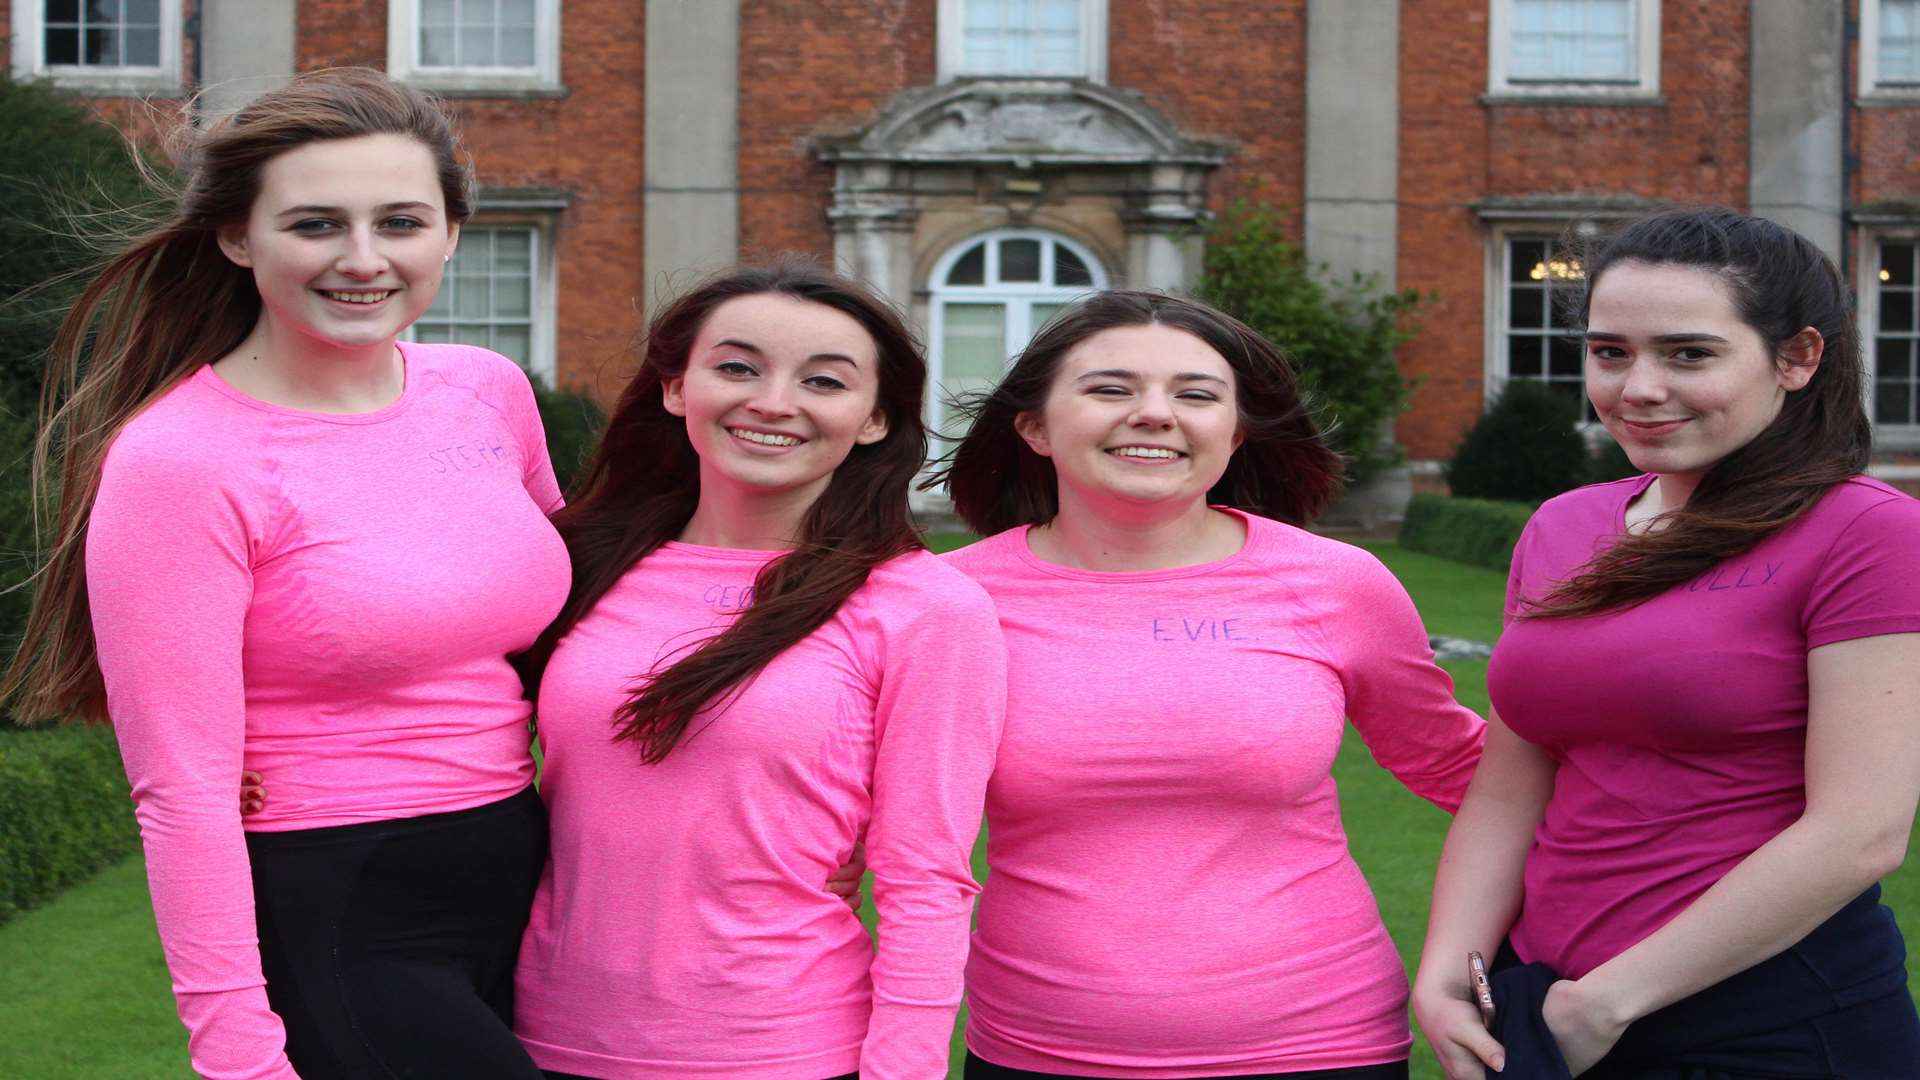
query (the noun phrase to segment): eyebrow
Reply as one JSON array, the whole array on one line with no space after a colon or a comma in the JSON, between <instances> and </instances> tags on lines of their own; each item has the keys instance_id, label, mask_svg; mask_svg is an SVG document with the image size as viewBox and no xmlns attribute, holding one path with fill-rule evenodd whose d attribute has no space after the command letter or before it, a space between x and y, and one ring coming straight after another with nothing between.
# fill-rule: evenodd
<instances>
[{"instance_id":1,"label":"eyebrow","mask_svg":"<svg viewBox=\"0 0 1920 1080\"><path fill-rule=\"evenodd\" d=\"M729 347L761 356L766 355L765 350L750 342L738 339L729 338L716 341L711 348L716 349ZM807 358L808 362L838 362L846 364L857 369L859 365L855 359L845 354L830 352L813 353Z\"/></svg>"},{"instance_id":2,"label":"eyebrow","mask_svg":"<svg viewBox=\"0 0 1920 1080\"><path fill-rule=\"evenodd\" d=\"M1699 332L1687 333L1656 335L1650 339L1651 343L1665 345L1703 343L1709 344L1730 345L1729 341L1721 336ZM1589 331L1583 336L1590 341L1623 342L1628 340L1628 336L1600 331Z\"/></svg>"},{"instance_id":3,"label":"eyebrow","mask_svg":"<svg viewBox=\"0 0 1920 1080\"><path fill-rule=\"evenodd\" d=\"M303 214L341 214L345 212L342 207L305 204L280 211L276 216L281 217ZM384 213L402 210L409 210L433 212L435 208L430 204L417 201L405 201L383 204L376 208L376 212Z\"/></svg>"},{"instance_id":4,"label":"eyebrow","mask_svg":"<svg viewBox=\"0 0 1920 1080\"><path fill-rule=\"evenodd\" d=\"M1138 373L1127 369L1100 369L1084 373L1076 378L1076 382L1099 378L1137 381L1141 378ZM1182 372L1173 376L1174 382L1211 382L1226 385L1227 380L1216 375L1200 372Z\"/></svg>"}]
</instances>

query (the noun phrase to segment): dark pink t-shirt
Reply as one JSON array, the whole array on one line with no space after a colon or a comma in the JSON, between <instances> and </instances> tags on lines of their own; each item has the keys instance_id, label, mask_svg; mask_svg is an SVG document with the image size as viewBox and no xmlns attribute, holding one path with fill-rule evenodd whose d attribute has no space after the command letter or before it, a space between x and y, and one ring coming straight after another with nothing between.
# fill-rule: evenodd
<instances>
[{"instance_id":1,"label":"dark pink t-shirt","mask_svg":"<svg viewBox=\"0 0 1920 1080\"><path fill-rule=\"evenodd\" d=\"M1565 977L1578 978L1666 924L1741 860L1794 822L1803 813L1809 650L1832 642L1920 629L1920 501L1864 476L1837 486L1800 520L1751 550L1639 606L1579 619L1513 619L1492 657L1488 685L1496 712L1518 735L1545 748L1558 764L1555 786L1526 864L1524 906L1511 938L1522 959L1547 962ZM1510 616L1522 598L1539 599L1623 533L1625 508L1653 479L1643 476L1575 490L1545 503L1529 523L1514 552L1508 598Z\"/></svg>"}]
</instances>

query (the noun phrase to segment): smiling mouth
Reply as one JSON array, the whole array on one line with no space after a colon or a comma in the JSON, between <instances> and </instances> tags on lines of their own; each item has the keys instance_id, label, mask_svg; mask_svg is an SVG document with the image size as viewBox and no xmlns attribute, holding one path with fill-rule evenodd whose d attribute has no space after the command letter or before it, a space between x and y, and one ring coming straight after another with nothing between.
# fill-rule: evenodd
<instances>
[{"instance_id":1,"label":"smiling mouth","mask_svg":"<svg viewBox=\"0 0 1920 1080\"><path fill-rule=\"evenodd\" d=\"M803 440L795 436L754 431L737 428L728 428L728 433L735 438L757 445L773 447L787 447L799 445Z\"/></svg>"},{"instance_id":2,"label":"smiling mouth","mask_svg":"<svg viewBox=\"0 0 1920 1080\"><path fill-rule=\"evenodd\" d=\"M1122 446L1104 450L1108 455L1117 457L1142 460L1174 460L1186 457L1185 453L1168 448L1139 446Z\"/></svg>"},{"instance_id":3,"label":"smiling mouth","mask_svg":"<svg viewBox=\"0 0 1920 1080\"><path fill-rule=\"evenodd\" d=\"M370 305L384 301L398 290L356 291L324 290L317 290L330 299L349 304Z\"/></svg>"}]
</instances>

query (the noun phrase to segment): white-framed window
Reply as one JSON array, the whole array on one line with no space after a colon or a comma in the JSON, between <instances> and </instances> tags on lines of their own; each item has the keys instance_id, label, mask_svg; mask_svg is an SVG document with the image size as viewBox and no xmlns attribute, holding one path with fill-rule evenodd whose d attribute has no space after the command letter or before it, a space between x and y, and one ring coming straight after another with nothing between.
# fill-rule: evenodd
<instances>
[{"instance_id":1,"label":"white-framed window","mask_svg":"<svg viewBox=\"0 0 1920 1080\"><path fill-rule=\"evenodd\" d=\"M15 0L12 6L12 71L17 78L49 77L58 85L85 93L103 95L162 95L181 92L183 16L181 0Z\"/></svg>"},{"instance_id":2,"label":"white-framed window","mask_svg":"<svg viewBox=\"0 0 1920 1080\"><path fill-rule=\"evenodd\" d=\"M958 77L1037 77L1105 79L1107 44L1107 0L939 0L937 15L937 77L941 82Z\"/></svg>"},{"instance_id":3,"label":"white-framed window","mask_svg":"<svg viewBox=\"0 0 1920 1080\"><path fill-rule=\"evenodd\" d=\"M1859 31L1860 94L1864 96L1920 96L1920 0L1861 0Z\"/></svg>"},{"instance_id":4,"label":"white-framed window","mask_svg":"<svg viewBox=\"0 0 1920 1080\"><path fill-rule=\"evenodd\" d=\"M1490 0L1489 94L1494 97L1549 97L1644 98L1656 96L1659 90L1660 0Z\"/></svg>"},{"instance_id":5,"label":"white-framed window","mask_svg":"<svg viewBox=\"0 0 1920 1080\"><path fill-rule=\"evenodd\" d=\"M1920 338L1920 236L1909 233L1877 236L1866 246L1874 253L1866 269L1867 287L1860 289L1860 323L1866 343L1870 414L1877 431L1896 436L1892 441L1910 446L1920 440Z\"/></svg>"},{"instance_id":6,"label":"white-framed window","mask_svg":"<svg viewBox=\"0 0 1920 1080\"><path fill-rule=\"evenodd\" d=\"M1489 268L1488 341L1485 376L1486 402L1492 403L1500 387L1513 380L1531 380L1545 383L1568 399L1569 407L1579 409L1582 423L1593 423L1596 418L1584 392L1584 334L1572 305L1585 276L1578 260L1559 251L1560 241L1548 231L1521 228L1495 232Z\"/></svg>"},{"instance_id":7,"label":"white-framed window","mask_svg":"<svg viewBox=\"0 0 1920 1080\"><path fill-rule=\"evenodd\" d=\"M952 248L937 261L930 276L930 375L934 391L928 395L928 428L939 434L948 421L945 398L993 388L1004 373L1010 360L1055 314L1086 294L1106 287L1106 273L1091 251L1055 233L1008 229L975 236Z\"/></svg>"},{"instance_id":8,"label":"white-framed window","mask_svg":"<svg viewBox=\"0 0 1920 1080\"><path fill-rule=\"evenodd\" d=\"M423 342L453 342L485 347L513 359L536 378L552 386L555 375L555 291L551 225L541 221L484 220L463 227L455 255L448 265L438 294L426 313L411 327L411 339Z\"/></svg>"},{"instance_id":9,"label":"white-framed window","mask_svg":"<svg viewBox=\"0 0 1920 1080\"><path fill-rule=\"evenodd\" d=\"M559 92L560 0L390 0L388 7L388 71L398 79L443 93L478 95Z\"/></svg>"}]
</instances>

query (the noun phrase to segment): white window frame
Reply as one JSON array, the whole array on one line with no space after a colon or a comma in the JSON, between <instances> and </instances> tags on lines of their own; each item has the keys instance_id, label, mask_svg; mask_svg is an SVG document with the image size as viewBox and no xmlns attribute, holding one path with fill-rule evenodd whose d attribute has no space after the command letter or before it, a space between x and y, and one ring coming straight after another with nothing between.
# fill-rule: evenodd
<instances>
[{"instance_id":1,"label":"white window frame","mask_svg":"<svg viewBox=\"0 0 1920 1080\"><path fill-rule=\"evenodd\" d=\"M1920 83L1912 84L1901 83L1883 84L1880 80L1879 54L1880 50L1881 0L1860 0L1858 46L1859 85L1858 92L1862 98L1885 99L1920 99Z\"/></svg>"},{"instance_id":2,"label":"white window frame","mask_svg":"<svg viewBox=\"0 0 1920 1080\"><path fill-rule=\"evenodd\" d=\"M1508 382L1514 380L1508 369L1507 333L1509 328L1508 287L1511 270L1511 248L1515 241L1543 240L1552 247L1567 230L1568 221L1539 220L1502 223L1491 229L1483 277L1485 282L1482 411L1490 408ZM1603 430L1600 425L1587 417L1588 406L1583 404L1577 424L1590 440L1598 437ZM1543 358L1543 371L1550 372L1550 358ZM1548 381L1522 376L1530 381Z\"/></svg>"},{"instance_id":3,"label":"white window frame","mask_svg":"<svg viewBox=\"0 0 1920 1080\"><path fill-rule=\"evenodd\" d=\"M557 262L555 255L556 214L522 211L488 211L483 209L463 227L463 241L466 230L485 230L499 228L523 228L532 230L532 294L530 298L530 355L525 360L529 376L547 387L555 387L557 372ZM417 340L417 321L404 335L407 340Z\"/></svg>"},{"instance_id":4,"label":"white window frame","mask_svg":"<svg viewBox=\"0 0 1920 1080\"><path fill-rule=\"evenodd\" d=\"M1634 10L1631 20L1634 37L1635 78L1621 81L1561 81L1515 80L1508 74L1512 52L1513 0L1490 0L1488 98L1513 100L1581 98L1600 103L1611 101L1645 101L1659 98L1661 0L1631 0Z\"/></svg>"},{"instance_id":5,"label":"white window frame","mask_svg":"<svg viewBox=\"0 0 1920 1080\"><path fill-rule=\"evenodd\" d=\"M561 0L536 0L535 19L534 65L523 67L489 66L426 66L419 59L420 0L388 0L387 71L393 77L418 87L451 96L554 96L565 92L560 80Z\"/></svg>"},{"instance_id":6,"label":"white window frame","mask_svg":"<svg viewBox=\"0 0 1920 1080\"><path fill-rule=\"evenodd\" d=\"M1082 60L1080 73L1060 75L1029 75L1014 73L969 71L965 62L964 35L966 0L938 0L936 19L936 81L945 82L964 77L995 78L1043 78L1066 79L1080 78L1103 84L1107 77L1108 0L1081 0Z\"/></svg>"},{"instance_id":7,"label":"white window frame","mask_svg":"<svg viewBox=\"0 0 1920 1080\"><path fill-rule=\"evenodd\" d=\"M47 64L44 51L45 0L14 0L11 6L12 72L16 79L48 78L60 87L93 96L177 96L184 92L182 77L183 29L182 0L160 0L160 23L159 64L114 66Z\"/></svg>"},{"instance_id":8,"label":"white window frame","mask_svg":"<svg viewBox=\"0 0 1920 1080\"><path fill-rule=\"evenodd\" d=\"M1005 340L1025 345L1040 328L1032 322L1034 304L1068 303L1109 287L1105 263L1085 245L1051 230L1007 228L974 234L952 245L934 264L928 277L929 337L929 392L924 414L930 432L941 434L947 411L941 397L945 382L944 347L945 306L949 303L1002 304L1006 310ZM1051 278L1053 256L1046 240L1067 248L1087 266L1092 284L1083 286L1062 286L1039 283L998 282L998 241L1023 239L1042 240L1042 279ZM961 257L981 243L987 243L983 285L945 285L945 279Z\"/></svg>"},{"instance_id":9,"label":"white window frame","mask_svg":"<svg viewBox=\"0 0 1920 1080\"><path fill-rule=\"evenodd\" d=\"M1860 257L1857 261L1856 295L1858 299L1857 317L1861 340L1859 344L1863 369L1863 389L1868 418L1873 421L1875 450L1920 450L1920 424L1884 424L1874 420L1878 355L1877 345L1881 295L1878 278L1882 245L1889 242L1920 245L1920 221L1863 230L1860 236Z\"/></svg>"}]
</instances>

